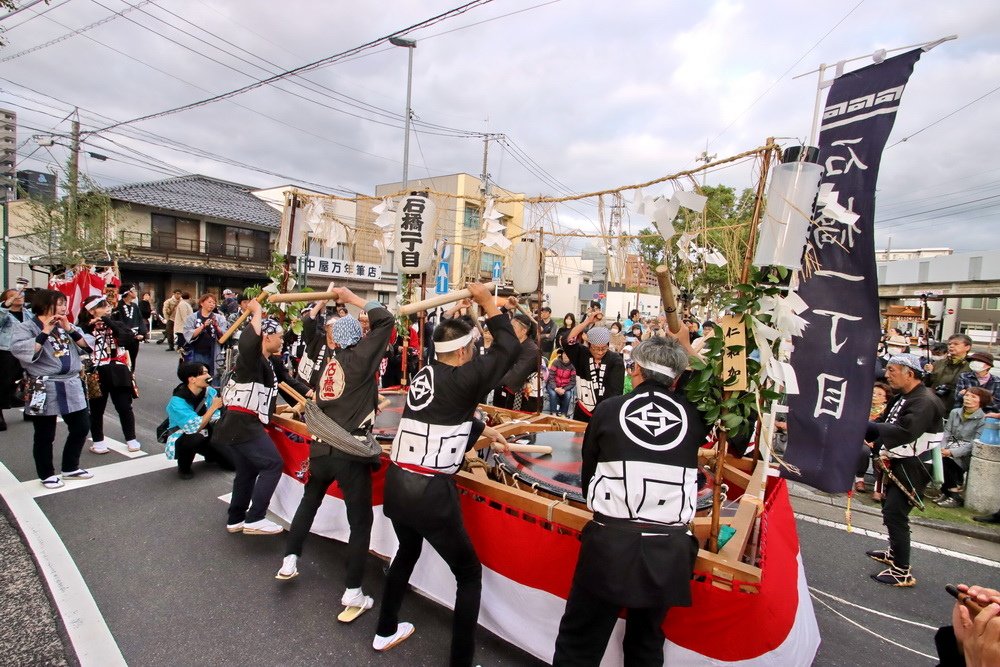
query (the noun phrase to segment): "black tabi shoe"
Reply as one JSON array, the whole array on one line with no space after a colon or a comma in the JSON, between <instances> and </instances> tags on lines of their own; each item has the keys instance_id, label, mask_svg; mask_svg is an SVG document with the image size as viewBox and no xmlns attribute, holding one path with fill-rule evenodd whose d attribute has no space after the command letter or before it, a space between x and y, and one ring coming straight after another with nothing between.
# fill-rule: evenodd
<instances>
[{"instance_id":1,"label":"black tabi shoe","mask_svg":"<svg viewBox=\"0 0 1000 667\"><path fill-rule=\"evenodd\" d=\"M1000 512L992 514L983 516L974 516L973 520L977 522L997 524L1000 523Z\"/></svg>"},{"instance_id":2,"label":"black tabi shoe","mask_svg":"<svg viewBox=\"0 0 1000 667\"><path fill-rule=\"evenodd\" d=\"M878 583L889 585L896 587L911 587L916 584L916 580L911 573L911 569L909 566L902 568L892 566L876 574L871 575L871 578Z\"/></svg>"},{"instance_id":3,"label":"black tabi shoe","mask_svg":"<svg viewBox=\"0 0 1000 667\"><path fill-rule=\"evenodd\" d=\"M883 550L871 550L865 552L866 556L874 560L892 566L894 563L891 548L887 548Z\"/></svg>"}]
</instances>

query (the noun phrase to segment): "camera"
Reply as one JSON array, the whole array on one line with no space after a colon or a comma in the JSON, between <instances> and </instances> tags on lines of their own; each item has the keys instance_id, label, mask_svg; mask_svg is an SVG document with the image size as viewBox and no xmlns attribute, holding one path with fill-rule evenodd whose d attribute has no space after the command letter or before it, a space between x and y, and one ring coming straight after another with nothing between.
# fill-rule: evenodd
<instances>
[{"instance_id":1,"label":"camera","mask_svg":"<svg viewBox=\"0 0 1000 667\"><path fill-rule=\"evenodd\" d=\"M952 390L950 386L946 384L941 384L934 387L934 392L937 396L941 397L945 397L949 395Z\"/></svg>"}]
</instances>

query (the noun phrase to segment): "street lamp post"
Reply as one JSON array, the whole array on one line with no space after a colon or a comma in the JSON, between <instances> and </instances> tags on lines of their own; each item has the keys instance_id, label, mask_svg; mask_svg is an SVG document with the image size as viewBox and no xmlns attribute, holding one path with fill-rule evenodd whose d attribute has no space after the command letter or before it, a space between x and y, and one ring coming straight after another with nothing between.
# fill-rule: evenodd
<instances>
[{"instance_id":1,"label":"street lamp post","mask_svg":"<svg viewBox=\"0 0 1000 667\"><path fill-rule=\"evenodd\" d=\"M411 114L412 74L413 70L413 52L417 45L415 40L398 37L393 37L389 40L392 45L408 49L408 68L407 81L406 104L404 126L403 162L402 185L405 199L408 187L408 162ZM396 265L397 279L397 304L402 303L403 293L403 275L399 261L399 249L395 248L394 261Z\"/></svg>"}]
</instances>

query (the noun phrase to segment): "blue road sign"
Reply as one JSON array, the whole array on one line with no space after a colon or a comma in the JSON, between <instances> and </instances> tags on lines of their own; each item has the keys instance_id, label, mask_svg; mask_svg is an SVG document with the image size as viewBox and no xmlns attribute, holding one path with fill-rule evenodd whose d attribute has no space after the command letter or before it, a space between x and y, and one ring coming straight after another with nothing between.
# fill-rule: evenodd
<instances>
[{"instance_id":1,"label":"blue road sign","mask_svg":"<svg viewBox=\"0 0 1000 667\"><path fill-rule=\"evenodd\" d=\"M449 272L449 263L441 260L436 277L435 292L437 294L446 294L449 290L449 282L448 278Z\"/></svg>"},{"instance_id":2,"label":"blue road sign","mask_svg":"<svg viewBox=\"0 0 1000 667\"><path fill-rule=\"evenodd\" d=\"M502 266L500 261L494 261L492 269L492 278L493 282L501 280Z\"/></svg>"}]
</instances>

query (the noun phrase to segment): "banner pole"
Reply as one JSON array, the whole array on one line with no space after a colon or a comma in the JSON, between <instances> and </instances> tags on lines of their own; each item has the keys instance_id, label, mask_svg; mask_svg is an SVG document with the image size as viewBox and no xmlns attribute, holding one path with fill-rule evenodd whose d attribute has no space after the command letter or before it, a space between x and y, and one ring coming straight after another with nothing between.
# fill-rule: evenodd
<instances>
[{"instance_id":1,"label":"banner pole","mask_svg":"<svg viewBox=\"0 0 1000 667\"><path fill-rule=\"evenodd\" d=\"M825 64L820 64L818 70L818 78L814 106L814 110L810 132L809 140L806 146L816 146L817 137L822 118L822 102L825 72L828 66Z\"/></svg>"}]
</instances>

